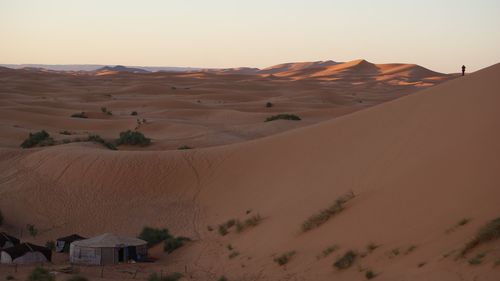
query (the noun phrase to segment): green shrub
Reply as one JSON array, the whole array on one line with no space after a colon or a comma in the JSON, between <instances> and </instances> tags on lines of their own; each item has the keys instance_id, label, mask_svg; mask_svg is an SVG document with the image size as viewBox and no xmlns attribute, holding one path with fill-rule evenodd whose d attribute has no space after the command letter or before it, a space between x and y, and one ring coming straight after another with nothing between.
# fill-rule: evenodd
<instances>
[{"instance_id":1,"label":"green shrub","mask_svg":"<svg viewBox=\"0 0 500 281\"><path fill-rule=\"evenodd\" d=\"M29 148L33 147L37 145L43 146L47 145L51 145L53 144L53 140L48 133L44 130L42 130L42 131L34 133L34 134L30 133L27 139L23 141L23 142L20 146L23 148Z\"/></svg>"},{"instance_id":2,"label":"green shrub","mask_svg":"<svg viewBox=\"0 0 500 281\"><path fill-rule=\"evenodd\" d=\"M167 238L164 242L164 251L168 253L170 253L179 248L183 246L185 241L190 241L190 239L189 238L180 236L181 237L171 237Z\"/></svg>"},{"instance_id":3,"label":"green shrub","mask_svg":"<svg viewBox=\"0 0 500 281\"><path fill-rule=\"evenodd\" d=\"M243 222L241 222L238 220L236 220L236 223L235 223L237 231L240 232L241 232L247 228L256 226L260 223L262 219L260 215L258 214L255 215L247 219Z\"/></svg>"},{"instance_id":4,"label":"green shrub","mask_svg":"<svg viewBox=\"0 0 500 281\"><path fill-rule=\"evenodd\" d=\"M29 233L32 237L35 237L38 233L38 231L36 227L32 224L27 224L26 227Z\"/></svg>"},{"instance_id":5,"label":"green shrub","mask_svg":"<svg viewBox=\"0 0 500 281\"><path fill-rule=\"evenodd\" d=\"M98 135L89 135L87 141L92 142L94 142L99 143L103 145L107 148L111 150L117 150L116 146L112 143L105 140Z\"/></svg>"},{"instance_id":6,"label":"green shrub","mask_svg":"<svg viewBox=\"0 0 500 281\"><path fill-rule=\"evenodd\" d=\"M290 251L288 252L283 254L275 258L274 261L279 265L281 266L287 264L296 253L295 251Z\"/></svg>"},{"instance_id":7,"label":"green shrub","mask_svg":"<svg viewBox=\"0 0 500 281\"><path fill-rule=\"evenodd\" d=\"M365 275L366 279L372 279L376 277L376 274L371 270L369 270L365 272Z\"/></svg>"},{"instance_id":8,"label":"green shrub","mask_svg":"<svg viewBox=\"0 0 500 281\"><path fill-rule=\"evenodd\" d=\"M317 259L324 258L328 256L339 248L337 245L334 245L330 246L323 250L320 255L317 256Z\"/></svg>"},{"instance_id":9,"label":"green shrub","mask_svg":"<svg viewBox=\"0 0 500 281\"><path fill-rule=\"evenodd\" d=\"M119 145L125 144L128 145L139 145L143 146L148 145L151 143L151 139L148 138L144 136L141 132L128 130L120 133L120 136L116 143Z\"/></svg>"},{"instance_id":10,"label":"green shrub","mask_svg":"<svg viewBox=\"0 0 500 281\"><path fill-rule=\"evenodd\" d=\"M70 116L73 118L88 118L88 117L85 112L81 112L79 113L75 113Z\"/></svg>"},{"instance_id":11,"label":"green shrub","mask_svg":"<svg viewBox=\"0 0 500 281\"><path fill-rule=\"evenodd\" d=\"M76 275L74 276L73 276L67 279L67 281L88 281L88 279L80 275Z\"/></svg>"},{"instance_id":12,"label":"green shrub","mask_svg":"<svg viewBox=\"0 0 500 281\"><path fill-rule=\"evenodd\" d=\"M276 120L288 120L297 121L301 120L301 118L295 115L291 114L279 114L277 115L276 115L269 117L264 121L267 122L268 122Z\"/></svg>"},{"instance_id":13,"label":"green shrub","mask_svg":"<svg viewBox=\"0 0 500 281\"><path fill-rule=\"evenodd\" d=\"M348 268L353 264L355 260L357 255L354 251L350 250L348 251L334 263L334 266L339 269L344 269Z\"/></svg>"},{"instance_id":14,"label":"green shrub","mask_svg":"<svg viewBox=\"0 0 500 281\"><path fill-rule=\"evenodd\" d=\"M318 213L311 216L302 224L302 231L306 232L313 229L318 227L323 224L327 221L333 216L339 213L344 210L345 206L344 205L350 200L356 196L351 192L347 194L338 198L331 206L326 209L322 210Z\"/></svg>"},{"instance_id":15,"label":"green shrub","mask_svg":"<svg viewBox=\"0 0 500 281\"><path fill-rule=\"evenodd\" d=\"M148 281L176 281L183 277L184 276L180 273L175 272L168 275L162 277L155 273L151 274L148 279Z\"/></svg>"},{"instance_id":16,"label":"green shrub","mask_svg":"<svg viewBox=\"0 0 500 281\"><path fill-rule=\"evenodd\" d=\"M148 246L152 246L157 244L167 239L167 238L171 238L172 236L167 229L158 229L150 227L144 227L140 234L139 234L138 238L144 240L148 242Z\"/></svg>"},{"instance_id":17,"label":"green shrub","mask_svg":"<svg viewBox=\"0 0 500 281\"><path fill-rule=\"evenodd\" d=\"M55 280L54 276L49 273L48 270L45 269L40 267L36 267L29 275L27 279L27 281L53 281Z\"/></svg>"},{"instance_id":18,"label":"green shrub","mask_svg":"<svg viewBox=\"0 0 500 281\"><path fill-rule=\"evenodd\" d=\"M51 240L52 241L47 241L45 245L46 247L53 251L54 251L56 247L55 246L55 242Z\"/></svg>"},{"instance_id":19,"label":"green shrub","mask_svg":"<svg viewBox=\"0 0 500 281\"><path fill-rule=\"evenodd\" d=\"M187 145L183 145L179 147L178 150L188 150L193 148Z\"/></svg>"},{"instance_id":20,"label":"green shrub","mask_svg":"<svg viewBox=\"0 0 500 281\"><path fill-rule=\"evenodd\" d=\"M224 235L228 234L228 229L236 225L237 221L235 219L231 219L220 225L218 227L219 234L222 236L226 236Z\"/></svg>"},{"instance_id":21,"label":"green shrub","mask_svg":"<svg viewBox=\"0 0 500 281\"><path fill-rule=\"evenodd\" d=\"M481 228L473 239L467 243L461 253L463 255L464 255L472 249L479 245L480 244L488 241L495 240L500 238L500 217L497 218L489 222Z\"/></svg>"}]
</instances>

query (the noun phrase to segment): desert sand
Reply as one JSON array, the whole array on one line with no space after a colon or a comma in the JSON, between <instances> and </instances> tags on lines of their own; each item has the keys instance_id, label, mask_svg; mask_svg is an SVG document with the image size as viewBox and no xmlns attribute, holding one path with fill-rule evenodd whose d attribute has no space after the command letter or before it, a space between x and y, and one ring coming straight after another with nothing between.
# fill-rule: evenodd
<instances>
[{"instance_id":1,"label":"desert sand","mask_svg":"<svg viewBox=\"0 0 500 281\"><path fill-rule=\"evenodd\" d=\"M144 226L167 227L173 234L191 237L193 241L168 256L155 248L150 252L160 260L152 264L132 264L106 267L103 279L100 268L80 267L81 273L92 280L126 280L137 270L137 279L144 279L152 272L183 272L186 280L216 280L223 275L232 280L364 280L367 269L375 272L379 280L499 280L500 267L494 264L500 257L500 240L482 244L463 257L458 254L481 226L500 215L500 174L499 64L458 79L453 75L442 75L414 65L377 65L362 60L341 64L331 62L312 68L301 65L282 65L248 74L198 72L177 74L167 73L140 74L118 73L48 73L41 71L1 70L0 207L6 221L2 229L16 234L30 222L40 229L35 239L23 234L22 239L40 243L73 233L89 236L111 231L136 236ZM56 137L59 130L71 130L77 136L90 132L109 138L136 125L132 109L149 121L138 130L153 138L153 144L145 148L120 147L120 151L111 151L92 143L75 143L23 150L17 147L30 131L45 129ZM317 228L303 233L300 226L308 217L329 206L339 197L351 191L355 196L341 212ZM263 218L259 225L238 232L233 229L224 237L217 232L217 226L230 219L243 220L256 214ZM357 251L358 257L349 269L339 270L331 265L348 250ZM286 112L299 115L304 120L263 122L269 115ZM10 274L22 279L32 267L21 267L16 274L13 267L0 266L0 276ZM272 259L291 250L296 253L285 266L280 266ZM478 253L485 253L481 265L471 265L466 261ZM68 116L77 111L89 112L89 119L75 119ZM52 267L67 264L66 257L60 254ZM325 258L322 251L335 244L339 248ZM105 117L99 109L103 105L114 113ZM183 144L195 146L192 150L175 150ZM370 253L366 249L370 243L379 246ZM57 280L65 280L69 275L59 274ZM462 219L469 219L468 224L456 225ZM268 100L276 106L264 108ZM240 254L229 259L232 250Z\"/></svg>"}]
</instances>

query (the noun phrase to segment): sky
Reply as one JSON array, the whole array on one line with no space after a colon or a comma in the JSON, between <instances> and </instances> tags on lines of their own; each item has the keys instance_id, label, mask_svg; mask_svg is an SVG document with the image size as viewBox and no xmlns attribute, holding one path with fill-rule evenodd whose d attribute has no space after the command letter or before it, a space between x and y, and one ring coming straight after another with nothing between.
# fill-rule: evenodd
<instances>
[{"instance_id":1,"label":"sky","mask_svg":"<svg viewBox=\"0 0 500 281\"><path fill-rule=\"evenodd\" d=\"M4 0L0 0L0 64L93 64L151 66L232 67L248 66L261 68L286 62L327 60L346 61L362 58L375 63L401 62L418 64L440 72L458 72L464 63L472 71L500 62L500 0L494 0L293 0Z\"/></svg>"}]
</instances>

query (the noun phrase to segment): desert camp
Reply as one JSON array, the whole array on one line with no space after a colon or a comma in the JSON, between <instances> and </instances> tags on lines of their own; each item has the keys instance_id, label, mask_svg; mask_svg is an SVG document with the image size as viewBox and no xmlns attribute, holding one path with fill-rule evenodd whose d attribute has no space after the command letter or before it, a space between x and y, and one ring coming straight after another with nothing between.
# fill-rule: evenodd
<instances>
[{"instance_id":1,"label":"desert camp","mask_svg":"<svg viewBox=\"0 0 500 281\"><path fill-rule=\"evenodd\" d=\"M0 249L4 249L12 247L19 244L20 242L20 240L12 236L11 236L4 232L0 232Z\"/></svg>"},{"instance_id":2,"label":"desert camp","mask_svg":"<svg viewBox=\"0 0 500 281\"><path fill-rule=\"evenodd\" d=\"M2 249L0 253L0 264L28 264L49 262L51 261L52 251L48 248L36 245L29 243L23 243L6 249Z\"/></svg>"},{"instance_id":3,"label":"desert camp","mask_svg":"<svg viewBox=\"0 0 500 281\"><path fill-rule=\"evenodd\" d=\"M56 252L69 252L71 243L81 240L86 239L86 238L81 236L77 234L73 234L71 235L59 238L56 241Z\"/></svg>"}]
</instances>

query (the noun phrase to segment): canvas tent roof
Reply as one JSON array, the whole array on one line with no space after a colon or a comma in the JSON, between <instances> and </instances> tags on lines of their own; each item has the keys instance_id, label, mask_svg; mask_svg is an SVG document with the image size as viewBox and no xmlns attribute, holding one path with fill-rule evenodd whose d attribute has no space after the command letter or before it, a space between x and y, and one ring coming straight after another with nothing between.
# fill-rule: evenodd
<instances>
[{"instance_id":1,"label":"canvas tent roof","mask_svg":"<svg viewBox=\"0 0 500 281\"><path fill-rule=\"evenodd\" d=\"M13 260L24 255L29 252L39 252L43 254L47 259L49 261L51 261L51 257L52 253L50 249L45 247L39 246L29 243L23 243L6 249L4 249L1 251L8 253Z\"/></svg>"},{"instance_id":2,"label":"canvas tent roof","mask_svg":"<svg viewBox=\"0 0 500 281\"><path fill-rule=\"evenodd\" d=\"M13 244L16 245L20 243L20 240L14 237L9 235L4 232L0 232L0 247L1 247L6 244L5 243L9 241Z\"/></svg>"},{"instance_id":3,"label":"canvas tent roof","mask_svg":"<svg viewBox=\"0 0 500 281\"><path fill-rule=\"evenodd\" d=\"M71 242L69 243L76 241L86 239L86 238L81 236L77 234L73 234L71 235L59 238L56 240L58 241Z\"/></svg>"},{"instance_id":4,"label":"canvas tent roof","mask_svg":"<svg viewBox=\"0 0 500 281\"><path fill-rule=\"evenodd\" d=\"M81 247L100 248L104 248L108 247L112 248L124 245L129 246L138 246L147 244L147 242L143 240L137 238L133 238L121 236L109 233L107 233L91 238L77 241L73 242L72 245Z\"/></svg>"}]
</instances>

